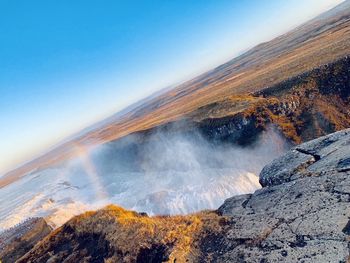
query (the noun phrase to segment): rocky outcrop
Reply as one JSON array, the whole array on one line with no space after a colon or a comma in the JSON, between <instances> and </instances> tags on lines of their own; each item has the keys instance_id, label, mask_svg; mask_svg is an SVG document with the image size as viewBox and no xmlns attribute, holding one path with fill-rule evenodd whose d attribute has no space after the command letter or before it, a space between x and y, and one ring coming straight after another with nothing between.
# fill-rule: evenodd
<instances>
[{"instance_id":1,"label":"rocky outcrop","mask_svg":"<svg viewBox=\"0 0 350 263\"><path fill-rule=\"evenodd\" d=\"M262 186L272 186L309 176L316 176L328 174L335 174L342 172L350 171L350 159L348 146L350 146L350 130L344 130L300 145L292 149L282 157L265 166L260 175L260 182Z\"/></svg>"},{"instance_id":2,"label":"rocky outcrop","mask_svg":"<svg viewBox=\"0 0 350 263\"><path fill-rule=\"evenodd\" d=\"M315 140L296 147L264 168L260 175L263 188L254 193L230 198L216 211L208 211L186 216L164 217L150 217L113 206L94 212L89 212L74 218L46 238L18 261L21 262L154 262L287 262L348 262L350 250L350 128Z\"/></svg>"},{"instance_id":3,"label":"rocky outcrop","mask_svg":"<svg viewBox=\"0 0 350 263\"><path fill-rule=\"evenodd\" d=\"M0 262L14 262L34 247L35 244L37 243L50 233L52 229L46 222L43 218L30 218L14 227L0 233Z\"/></svg>"},{"instance_id":4,"label":"rocky outcrop","mask_svg":"<svg viewBox=\"0 0 350 263\"><path fill-rule=\"evenodd\" d=\"M226 253L223 259L230 260L241 258L248 262L345 262L349 259L350 233L350 168L349 164L350 152L350 129L348 129L300 145L265 167L260 174L260 182L264 187L251 195L234 197L225 201L218 211L222 215L235 218L236 223L230 231L231 235L237 239L246 238L261 240L257 245L249 246L243 244Z\"/></svg>"},{"instance_id":5,"label":"rocky outcrop","mask_svg":"<svg viewBox=\"0 0 350 263\"><path fill-rule=\"evenodd\" d=\"M307 141L350 127L350 113L349 109L350 97L350 57L348 56L339 60L304 73L245 97L241 96L232 97L201 108L192 114L194 119L199 120L198 125L200 131L210 139L224 140L240 144L251 144L259 133L269 124L274 124L282 131L285 137L298 144Z\"/></svg>"}]
</instances>

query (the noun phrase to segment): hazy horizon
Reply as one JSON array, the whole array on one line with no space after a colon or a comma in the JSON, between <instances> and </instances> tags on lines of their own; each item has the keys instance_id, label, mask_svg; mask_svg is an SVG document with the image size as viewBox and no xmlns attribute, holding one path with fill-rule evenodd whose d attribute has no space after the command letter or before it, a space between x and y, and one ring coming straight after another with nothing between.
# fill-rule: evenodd
<instances>
[{"instance_id":1,"label":"hazy horizon","mask_svg":"<svg viewBox=\"0 0 350 263\"><path fill-rule=\"evenodd\" d=\"M0 156L3 161L0 165L0 174L9 171L83 129L164 88L188 80L217 66L243 53L254 46L284 33L344 1L341 0L312 0L308 2L297 0L281 3L277 0L254 1L247 3L234 3L225 0L215 4L209 1L199 4L159 2L159 10L154 10L144 2L136 4L120 2L98 7L89 2L84 5L61 3L54 6L43 3L39 9L32 5L26 6L17 9L9 3L2 5L0 20L5 27L0 26L2 46L0 53L0 84L2 95L0 99L2 127L0 133L3 143L0 149ZM33 16L30 21L26 20L28 12ZM83 7L83 12L77 13Z\"/></svg>"}]
</instances>

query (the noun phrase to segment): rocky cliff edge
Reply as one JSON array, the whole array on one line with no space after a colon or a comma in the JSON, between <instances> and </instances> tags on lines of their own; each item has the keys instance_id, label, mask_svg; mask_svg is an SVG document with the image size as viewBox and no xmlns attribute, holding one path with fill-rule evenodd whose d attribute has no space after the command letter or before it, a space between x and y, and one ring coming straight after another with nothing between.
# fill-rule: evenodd
<instances>
[{"instance_id":1,"label":"rocky cliff edge","mask_svg":"<svg viewBox=\"0 0 350 263\"><path fill-rule=\"evenodd\" d=\"M74 218L52 233L21 258L18 262L94 262L257 262L261 263L272 262L349 262L350 230L350 128L297 146L281 157L265 167L260 174L260 181L263 187L254 193L230 198L216 211L206 211L186 216L166 217L151 217L114 206L110 206L95 212L89 212Z\"/></svg>"}]
</instances>

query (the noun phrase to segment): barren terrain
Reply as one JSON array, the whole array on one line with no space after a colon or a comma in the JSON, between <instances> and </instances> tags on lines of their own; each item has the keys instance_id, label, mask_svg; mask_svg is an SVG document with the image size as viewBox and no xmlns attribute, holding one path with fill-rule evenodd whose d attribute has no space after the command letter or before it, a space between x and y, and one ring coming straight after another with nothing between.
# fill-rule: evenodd
<instances>
[{"instance_id":1,"label":"barren terrain","mask_svg":"<svg viewBox=\"0 0 350 263\"><path fill-rule=\"evenodd\" d=\"M114 140L135 132L145 130L170 122L184 118L201 107L218 102L224 101L233 96L245 96L275 85L305 72L334 61L350 54L350 2L347 1L334 9L269 42L263 43L242 55L190 81L184 83L173 89L148 100L121 116L111 117L103 122L102 126L92 127L86 134L81 134L74 139L61 145L40 157L6 174L0 178L0 188L33 170L40 169L59 163L76 155L76 145L95 145ZM227 112L221 110L221 116L230 115L233 109L229 108ZM242 104L239 99L238 105Z\"/></svg>"}]
</instances>

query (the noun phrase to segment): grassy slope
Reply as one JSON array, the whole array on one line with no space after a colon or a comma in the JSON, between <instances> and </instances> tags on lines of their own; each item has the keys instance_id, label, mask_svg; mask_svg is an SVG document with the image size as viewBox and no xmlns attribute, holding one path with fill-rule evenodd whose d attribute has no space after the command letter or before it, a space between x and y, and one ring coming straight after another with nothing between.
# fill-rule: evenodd
<instances>
[{"instance_id":1,"label":"grassy slope","mask_svg":"<svg viewBox=\"0 0 350 263\"><path fill-rule=\"evenodd\" d=\"M52 256L50 251L54 252L56 262L79 262L119 262L176 262L192 261L200 256L199 243L206 235L211 235L223 231L227 220L213 212L205 212L184 216L162 216L150 217L109 204L106 208L93 212L87 212L72 219L62 227L54 231L18 262L46 261Z\"/></svg>"}]
</instances>

